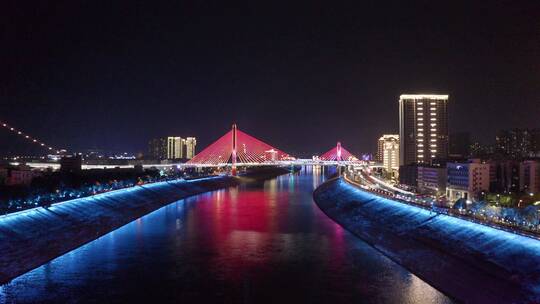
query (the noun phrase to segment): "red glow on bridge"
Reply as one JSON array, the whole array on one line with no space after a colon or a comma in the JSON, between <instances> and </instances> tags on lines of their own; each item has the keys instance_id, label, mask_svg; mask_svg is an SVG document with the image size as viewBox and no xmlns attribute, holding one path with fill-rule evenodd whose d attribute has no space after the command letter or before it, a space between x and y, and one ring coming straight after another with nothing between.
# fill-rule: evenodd
<instances>
[{"instance_id":1,"label":"red glow on bridge","mask_svg":"<svg viewBox=\"0 0 540 304\"><path fill-rule=\"evenodd\" d=\"M359 159L344 148L342 147L340 142L338 142L336 146L332 149L321 155L320 158L321 161L358 161Z\"/></svg>"},{"instance_id":2,"label":"red glow on bridge","mask_svg":"<svg viewBox=\"0 0 540 304\"><path fill-rule=\"evenodd\" d=\"M227 133L202 151L189 161L188 164L201 165L210 165L215 166L230 163L234 166L237 163L256 164L287 160L293 159L290 155L280 150L273 147L266 143L238 130L234 124L232 130Z\"/></svg>"}]
</instances>

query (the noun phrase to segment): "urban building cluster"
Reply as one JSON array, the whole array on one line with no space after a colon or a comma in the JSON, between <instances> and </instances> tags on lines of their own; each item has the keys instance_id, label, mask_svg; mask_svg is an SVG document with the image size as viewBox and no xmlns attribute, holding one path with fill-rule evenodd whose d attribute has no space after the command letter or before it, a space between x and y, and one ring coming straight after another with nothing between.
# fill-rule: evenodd
<instances>
[{"instance_id":1,"label":"urban building cluster","mask_svg":"<svg viewBox=\"0 0 540 304\"><path fill-rule=\"evenodd\" d=\"M179 160L186 159L188 160L194 157L196 153L196 147L197 141L195 137L185 137L187 138L169 136L167 137L157 138L150 140L148 147L149 157L153 159L160 160Z\"/></svg>"},{"instance_id":2,"label":"urban building cluster","mask_svg":"<svg viewBox=\"0 0 540 304\"><path fill-rule=\"evenodd\" d=\"M406 188L414 190L418 193L435 196L451 204L461 199L468 201L494 199L496 203L505 202L516 207L525 204L534 203L534 200L527 200L522 197L537 197L540 192L540 129L522 129L500 130L490 146L472 142L468 132L450 133L448 123L448 95L422 94L403 94L399 100L399 134L384 134L378 139L376 161L380 163L385 177Z\"/></svg>"},{"instance_id":3,"label":"urban building cluster","mask_svg":"<svg viewBox=\"0 0 540 304\"><path fill-rule=\"evenodd\" d=\"M15 166L9 165L0 167L0 185L12 186L21 185L30 185L33 179L38 176L42 176L42 172L37 170L31 170L30 166L22 165Z\"/></svg>"},{"instance_id":4,"label":"urban building cluster","mask_svg":"<svg viewBox=\"0 0 540 304\"><path fill-rule=\"evenodd\" d=\"M149 150L147 155L140 154L136 155L132 155L127 153L107 153L101 150L95 149L91 149L69 154L65 151L60 154L52 154L45 156L19 156L6 158L1 161L0 166L0 186L30 186L36 177L43 176L45 172L58 169L64 173L73 173L80 172L83 167L90 168L117 168L136 167L144 165L175 161L180 162L186 161L194 157L196 153L197 138L193 137L164 137L151 140L148 145ZM36 163L42 165L37 167Z\"/></svg>"}]
</instances>

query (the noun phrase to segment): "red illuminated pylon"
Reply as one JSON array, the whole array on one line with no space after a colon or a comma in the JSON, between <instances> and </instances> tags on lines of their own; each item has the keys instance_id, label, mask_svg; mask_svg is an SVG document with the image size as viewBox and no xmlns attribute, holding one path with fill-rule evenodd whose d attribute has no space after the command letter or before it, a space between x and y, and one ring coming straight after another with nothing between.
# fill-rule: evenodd
<instances>
[{"instance_id":1,"label":"red illuminated pylon","mask_svg":"<svg viewBox=\"0 0 540 304\"><path fill-rule=\"evenodd\" d=\"M233 176L236 176L236 172L237 154L237 128L236 124L233 124L232 129L232 152L231 156L232 160L232 165L231 172Z\"/></svg>"},{"instance_id":2,"label":"red illuminated pylon","mask_svg":"<svg viewBox=\"0 0 540 304\"><path fill-rule=\"evenodd\" d=\"M238 163L249 164L259 164L292 159L290 155L263 142L239 130L235 123L231 130L195 156L187 163L194 165L208 165L217 166L232 163L233 170Z\"/></svg>"},{"instance_id":3,"label":"red illuminated pylon","mask_svg":"<svg viewBox=\"0 0 540 304\"><path fill-rule=\"evenodd\" d=\"M358 161L359 159L344 148L342 147L340 142L338 142L336 146L330 150L320 156L320 160L325 161Z\"/></svg>"}]
</instances>

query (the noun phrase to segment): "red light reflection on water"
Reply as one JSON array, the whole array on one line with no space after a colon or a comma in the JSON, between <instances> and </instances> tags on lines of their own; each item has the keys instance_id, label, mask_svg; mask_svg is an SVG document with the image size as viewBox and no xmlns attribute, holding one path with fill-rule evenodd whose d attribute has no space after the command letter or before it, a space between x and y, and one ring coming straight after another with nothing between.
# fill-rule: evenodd
<instances>
[{"instance_id":1,"label":"red light reflection on water","mask_svg":"<svg viewBox=\"0 0 540 304\"><path fill-rule=\"evenodd\" d=\"M252 273L258 269L270 267L285 262L292 262L303 259L305 254L320 253L321 263L326 263L334 270L343 266L345 255L344 230L325 216L314 203L305 200L306 196L303 194L296 199L287 192L281 191L275 185L263 189L218 191L199 200L193 215L196 226L191 228L198 230L201 237L193 245L207 248L213 268L218 269L225 280L238 280L246 273ZM307 208L297 204L313 204ZM301 214L306 212L317 214L314 216Z\"/></svg>"}]
</instances>

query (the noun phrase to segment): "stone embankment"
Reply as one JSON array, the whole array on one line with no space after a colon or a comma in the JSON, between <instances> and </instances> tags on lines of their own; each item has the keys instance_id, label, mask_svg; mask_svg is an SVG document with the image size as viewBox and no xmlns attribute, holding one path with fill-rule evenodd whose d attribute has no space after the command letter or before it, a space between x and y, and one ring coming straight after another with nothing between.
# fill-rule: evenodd
<instances>
[{"instance_id":1,"label":"stone embankment","mask_svg":"<svg viewBox=\"0 0 540 304\"><path fill-rule=\"evenodd\" d=\"M314 193L314 199L323 212L347 229L442 292L460 301L468 303L537 303L540 296L540 241L534 239L453 217L445 215L384 198L362 190L338 178L329 181L319 187Z\"/></svg>"},{"instance_id":2,"label":"stone embankment","mask_svg":"<svg viewBox=\"0 0 540 304\"><path fill-rule=\"evenodd\" d=\"M55 204L47 208L36 208L0 217L0 285L14 278L55 258L97 238L159 208L184 198L206 192L272 178L290 172L282 168L261 168L250 172L240 177L222 176L188 180L177 180L144 185L105 193Z\"/></svg>"}]
</instances>

